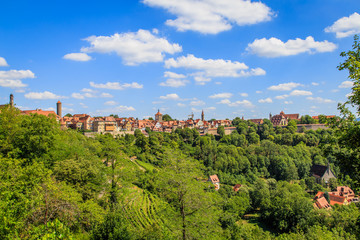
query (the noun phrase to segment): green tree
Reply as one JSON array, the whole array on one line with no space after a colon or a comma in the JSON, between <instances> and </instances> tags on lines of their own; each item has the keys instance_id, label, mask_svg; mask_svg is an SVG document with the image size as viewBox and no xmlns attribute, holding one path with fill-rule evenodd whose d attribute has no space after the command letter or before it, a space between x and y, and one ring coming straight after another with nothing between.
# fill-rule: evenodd
<instances>
[{"instance_id":1,"label":"green tree","mask_svg":"<svg viewBox=\"0 0 360 240\"><path fill-rule=\"evenodd\" d=\"M223 138L225 135L225 131L224 126L219 126L217 129L217 134L221 137L219 138Z\"/></svg>"},{"instance_id":2,"label":"green tree","mask_svg":"<svg viewBox=\"0 0 360 240\"><path fill-rule=\"evenodd\" d=\"M166 166L162 170L157 177L157 182L155 192L165 199L170 204L164 216L167 220L167 224L170 224L177 239L203 239L206 235L206 238L218 238L221 231L218 220L219 214L218 204L214 193L203 191L209 183L206 184L196 180L202 177L199 163L188 159L178 152L174 153L167 152Z\"/></svg>"},{"instance_id":3,"label":"green tree","mask_svg":"<svg viewBox=\"0 0 360 240\"><path fill-rule=\"evenodd\" d=\"M173 121L173 120L169 114L164 114L162 118L163 121Z\"/></svg>"}]
</instances>

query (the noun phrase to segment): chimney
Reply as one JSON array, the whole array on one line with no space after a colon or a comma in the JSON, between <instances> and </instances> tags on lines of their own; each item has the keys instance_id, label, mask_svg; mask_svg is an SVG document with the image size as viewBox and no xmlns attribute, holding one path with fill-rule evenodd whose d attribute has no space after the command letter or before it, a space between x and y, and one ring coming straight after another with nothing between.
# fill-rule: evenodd
<instances>
[{"instance_id":1,"label":"chimney","mask_svg":"<svg viewBox=\"0 0 360 240\"><path fill-rule=\"evenodd\" d=\"M62 104L59 100L57 103L57 114L61 119L62 115Z\"/></svg>"},{"instance_id":2,"label":"chimney","mask_svg":"<svg viewBox=\"0 0 360 240\"><path fill-rule=\"evenodd\" d=\"M14 107L14 98L13 94L10 94L10 106L13 107Z\"/></svg>"}]
</instances>

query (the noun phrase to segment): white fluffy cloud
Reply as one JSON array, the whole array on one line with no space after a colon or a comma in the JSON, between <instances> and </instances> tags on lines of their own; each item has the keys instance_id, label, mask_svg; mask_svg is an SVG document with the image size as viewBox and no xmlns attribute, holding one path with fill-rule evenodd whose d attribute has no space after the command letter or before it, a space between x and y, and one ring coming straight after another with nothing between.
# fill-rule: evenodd
<instances>
[{"instance_id":1,"label":"white fluffy cloud","mask_svg":"<svg viewBox=\"0 0 360 240\"><path fill-rule=\"evenodd\" d=\"M8 71L0 71L0 79L22 79L31 78L35 78L35 74L32 71L28 70L10 70Z\"/></svg>"},{"instance_id":2,"label":"white fluffy cloud","mask_svg":"<svg viewBox=\"0 0 360 240\"><path fill-rule=\"evenodd\" d=\"M307 97L308 100L314 101L318 103L333 103L336 102L330 99L326 99L319 97Z\"/></svg>"},{"instance_id":3,"label":"white fluffy cloud","mask_svg":"<svg viewBox=\"0 0 360 240\"><path fill-rule=\"evenodd\" d=\"M185 56L178 57L177 59L171 58L165 61L165 68L182 68L198 70L202 71L208 77L243 77L250 76L265 75L265 71L260 68L253 69L247 70L250 68L246 64L235 61L233 62L229 60L217 59L208 59L198 58L191 54L188 54L185 58Z\"/></svg>"},{"instance_id":4,"label":"white fluffy cloud","mask_svg":"<svg viewBox=\"0 0 360 240\"><path fill-rule=\"evenodd\" d=\"M206 83L211 81L211 78L204 77L202 74L197 74L199 75L195 75L194 78L195 81L197 85L205 85Z\"/></svg>"},{"instance_id":5,"label":"white fluffy cloud","mask_svg":"<svg viewBox=\"0 0 360 240\"><path fill-rule=\"evenodd\" d=\"M175 93L171 93L173 94L168 94L164 96L160 96L160 99L167 100L180 100L180 97Z\"/></svg>"},{"instance_id":6,"label":"white fluffy cloud","mask_svg":"<svg viewBox=\"0 0 360 240\"><path fill-rule=\"evenodd\" d=\"M353 82L351 81L345 81L343 82L337 87L342 88L352 88L353 86Z\"/></svg>"},{"instance_id":7,"label":"white fluffy cloud","mask_svg":"<svg viewBox=\"0 0 360 240\"><path fill-rule=\"evenodd\" d=\"M284 104L293 104L293 101L284 101Z\"/></svg>"},{"instance_id":8,"label":"white fluffy cloud","mask_svg":"<svg viewBox=\"0 0 360 240\"><path fill-rule=\"evenodd\" d=\"M235 107L240 106L250 108L254 107L254 106L251 102L247 100L231 102L229 99L223 99L219 102L216 103L219 104L223 104L227 105L231 107Z\"/></svg>"},{"instance_id":9,"label":"white fluffy cloud","mask_svg":"<svg viewBox=\"0 0 360 240\"><path fill-rule=\"evenodd\" d=\"M307 96L312 95L312 92L303 90L293 90L290 94L290 96Z\"/></svg>"},{"instance_id":10,"label":"white fluffy cloud","mask_svg":"<svg viewBox=\"0 0 360 240\"><path fill-rule=\"evenodd\" d=\"M189 81L185 79L168 79L164 82L162 82L158 85L168 87L172 87L176 88L184 86L189 83Z\"/></svg>"},{"instance_id":11,"label":"white fluffy cloud","mask_svg":"<svg viewBox=\"0 0 360 240\"><path fill-rule=\"evenodd\" d=\"M9 66L6 61L5 58L1 57L0 58L0 67L5 67Z\"/></svg>"},{"instance_id":12,"label":"white fluffy cloud","mask_svg":"<svg viewBox=\"0 0 360 240\"><path fill-rule=\"evenodd\" d=\"M320 84L316 82L312 82L311 85L316 86L318 86Z\"/></svg>"},{"instance_id":13,"label":"white fluffy cloud","mask_svg":"<svg viewBox=\"0 0 360 240\"><path fill-rule=\"evenodd\" d=\"M289 91L299 86L301 86L303 85L299 83L289 82L290 83L285 83L277 85L275 85L268 87L268 90L279 91Z\"/></svg>"},{"instance_id":14,"label":"white fluffy cloud","mask_svg":"<svg viewBox=\"0 0 360 240\"><path fill-rule=\"evenodd\" d=\"M283 95L280 95L275 97L275 99L279 99L280 100L285 99L290 96L286 94Z\"/></svg>"},{"instance_id":15,"label":"white fluffy cloud","mask_svg":"<svg viewBox=\"0 0 360 240\"><path fill-rule=\"evenodd\" d=\"M183 74L178 74L173 72L167 71L165 73L164 71L164 76L165 78L178 79L182 79L187 77Z\"/></svg>"},{"instance_id":16,"label":"white fluffy cloud","mask_svg":"<svg viewBox=\"0 0 360 240\"><path fill-rule=\"evenodd\" d=\"M115 53L122 58L125 65L136 65L147 62L162 62L165 56L165 53L172 54L182 51L182 47L178 44L170 44L167 39L158 37L149 31L140 29L136 32L131 32L119 34L119 33L109 36L91 36L85 39L90 43L91 47L84 47L80 50L83 52L90 53L94 52L99 53Z\"/></svg>"},{"instance_id":17,"label":"white fluffy cloud","mask_svg":"<svg viewBox=\"0 0 360 240\"><path fill-rule=\"evenodd\" d=\"M8 71L0 71L0 85L1 87L20 88L28 86L22 82L22 79L35 78L35 74L32 71L28 70L10 70Z\"/></svg>"},{"instance_id":18,"label":"white fluffy cloud","mask_svg":"<svg viewBox=\"0 0 360 240\"><path fill-rule=\"evenodd\" d=\"M244 97L248 97L248 94L246 93L239 93L240 96Z\"/></svg>"},{"instance_id":19,"label":"white fluffy cloud","mask_svg":"<svg viewBox=\"0 0 360 240\"><path fill-rule=\"evenodd\" d=\"M92 59L91 56L90 56L85 53L71 53L64 55L63 58L69 60L77 61L81 61L83 62L88 61Z\"/></svg>"},{"instance_id":20,"label":"white fluffy cloud","mask_svg":"<svg viewBox=\"0 0 360 240\"><path fill-rule=\"evenodd\" d=\"M53 93L48 91L43 91L45 92L30 92L24 95L27 99L45 100L50 99L58 99L65 98L65 97L57 95Z\"/></svg>"},{"instance_id":21,"label":"white fluffy cloud","mask_svg":"<svg viewBox=\"0 0 360 240\"><path fill-rule=\"evenodd\" d=\"M254 24L271 20L274 14L268 6L260 2L252 2L249 0L186 0L143 0L144 3L152 7L157 7L166 9L167 11L176 16L176 19L170 19L166 21L166 25L174 27L179 31L195 31L206 34L214 34L231 29L234 24L241 26L246 25Z\"/></svg>"},{"instance_id":22,"label":"white fluffy cloud","mask_svg":"<svg viewBox=\"0 0 360 240\"><path fill-rule=\"evenodd\" d=\"M271 98L267 98L265 99L261 99L257 102L262 103L272 103L273 102Z\"/></svg>"},{"instance_id":23,"label":"white fluffy cloud","mask_svg":"<svg viewBox=\"0 0 360 240\"><path fill-rule=\"evenodd\" d=\"M208 97L211 98L216 99L223 98L230 98L234 95L231 93L217 93L219 94L215 94Z\"/></svg>"},{"instance_id":24,"label":"white fluffy cloud","mask_svg":"<svg viewBox=\"0 0 360 240\"><path fill-rule=\"evenodd\" d=\"M326 40L321 42L319 41L315 41L313 37L309 36L304 40L297 37L295 40L289 40L285 43L279 39L273 37L269 39L264 38L260 39L255 39L255 41L249 44L248 43L247 51L262 57L274 58L277 57L296 55L302 53L330 52L334 51L337 47L337 45L333 43Z\"/></svg>"},{"instance_id":25,"label":"white fluffy cloud","mask_svg":"<svg viewBox=\"0 0 360 240\"><path fill-rule=\"evenodd\" d=\"M352 36L352 35L360 33L360 15L356 12L354 13L348 17L344 17L339 19L332 25L326 28L325 27L325 32L335 33L337 38L342 38Z\"/></svg>"},{"instance_id":26,"label":"white fluffy cloud","mask_svg":"<svg viewBox=\"0 0 360 240\"><path fill-rule=\"evenodd\" d=\"M93 82L90 82L90 86L96 88L104 89L117 90L123 90L128 88L132 88L139 89L143 88L143 85L136 82L128 83L121 84L120 82L108 82L104 84L97 84Z\"/></svg>"}]
</instances>

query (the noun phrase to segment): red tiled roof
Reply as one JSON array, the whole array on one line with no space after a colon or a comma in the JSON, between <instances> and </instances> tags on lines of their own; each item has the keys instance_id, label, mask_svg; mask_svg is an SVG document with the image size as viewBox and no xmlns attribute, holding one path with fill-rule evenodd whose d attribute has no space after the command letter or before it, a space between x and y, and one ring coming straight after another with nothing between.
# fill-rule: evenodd
<instances>
[{"instance_id":1,"label":"red tiled roof","mask_svg":"<svg viewBox=\"0 0 360 240\"><path fill-rule=\"evenodd\" d=\"M329 203L328 202L325 197L321 197L321 198L316 199L315 204L317 208L322 209L330 209L331 207Z\"/></svg>"},{"instance_id":2,"label":"red tiled roof","mask_svg":"<svg viewBox=\"0 0 360 240\"><path fill-rule=\"evenodd\" d=\"M333 205L337 204L342 205L343 205L346 199L345 197L339 196L334 195L329 193L330 204Z\"/></svg>"},{"instance_id":3,"label":"red tiled roof","mask_svg":"<svg viewBox=\"0 0 360 240\"><path fill-rule=\"evenodd\" d=\"M218 176L216 175L212 175L211 174L210 179L212 182L213 183L219 183L220 182Z\"/></svg>"}]
</instances>

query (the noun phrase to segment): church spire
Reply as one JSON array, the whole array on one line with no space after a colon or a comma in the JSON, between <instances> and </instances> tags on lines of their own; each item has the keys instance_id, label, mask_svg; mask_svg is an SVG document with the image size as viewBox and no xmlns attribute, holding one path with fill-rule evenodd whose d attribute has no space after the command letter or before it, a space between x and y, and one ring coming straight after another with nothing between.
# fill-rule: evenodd
<instances>
[{"instance_id":1,"label":"church spire","mask_svg":"<svg viewBox=\"0 0 360 240\"><path fill-rule=\"evenodd\" d=\"M201 120L202 121L204 121L204 111L202 109Z\"/></svg>"}]
</instances>

